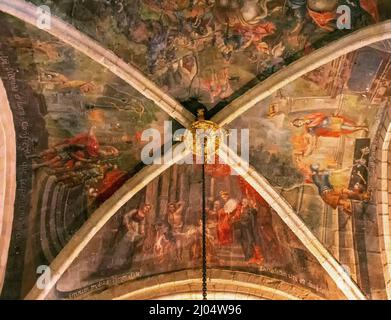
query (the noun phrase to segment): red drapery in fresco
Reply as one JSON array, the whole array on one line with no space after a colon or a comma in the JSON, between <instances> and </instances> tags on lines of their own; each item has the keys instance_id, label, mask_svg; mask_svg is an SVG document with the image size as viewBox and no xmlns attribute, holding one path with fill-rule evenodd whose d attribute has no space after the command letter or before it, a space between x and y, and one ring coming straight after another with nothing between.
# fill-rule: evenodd
<instances>
[{"instance_id":1,"label":"red drapery in fresco","mask_svg":"<svg viewBox=\"0 0 391 320\"><path fill-rule=\"evenodd\" d=\"M332 11L333 12L318 12L314 11L309 8L307 8L308 12L309 15L312 19L319 27L324 29L328 31L332 31L332 30L328 24L333 20L336 19L336 12Z\"/></svg>"},{"instance_id":2,"label":"red drapery in fresco","mask_svg":"<svg viewBox=\"0 0 391 320\"><path fill-rule=\"evenodd\" d=\"M255 200L260 206L268 207L267 203L251 185L241 176L237 176L238 183L241 191L247 198ZM205 173L210 176L214 178L221 178L229 176L232 174L232 168L226 164L222 164L218 163L218 159L216 159L215 164L205 164Z\"/></svg>"},{"instance_id":3,"label":"red drapery in fresco","mask_svg":"<svg viewBox=\"0 0 391 320\"><path fill-rule=\"evenodd\" d=\"M376 23L380 21L379 13L376 0L360 0L360 6L370 14L373 18Z\"/></svg>"},{"instance_id":4,"label":"red drapery in fresco","mask_svg":"<svg viewBox=\"0 0 391 320\"><path fill-rule=\"evenodd\" d=\"M252 199L256 201L258 204L262 206L266 207L270 206L268 204L263 198L243 177L239 176L238 175L238 180L240 188L243 194L245 194L248 199Z\"/></svg>"},{"instance_id":5,"label":"red drapery in fresco","mask_svg":"<svg viewBox=\"0 0 391 320\"><path fill-rule=\"evenodd\" d=\"M210 176L216 178L226 177L231 175L231 171L232 171L230 166L226 164L222 164L216 163L214 164L206 164L205 167L205 173Z\"/></svg>"},{"instance_id":6,"label":"red drapery in fresco","mask_svg":"<svg viewBox=\"0 0 391 320\"><path fill-rule=\"evenodd\" d=\"M106 173L103 179L98 188L98 192L97 201L101 203L102 202L103 202L113 195L115 192L117 190L124 184L128 177L126 172L116 169Z\"/></svg>"},{"instance_id":7,"label":"red drapery in fresco","mask_svg":"<svg viewBox=\"0 0 391 320\"><path fill-rule=\"evenodd\" d=\"M264 37L268 36L272 34L276 31L276 27L274 23L270 22L266 22L255 25L245 25L240 23L236 24L233 28L235 32L240 34L246 38L244 39L252 39L253 43L256 43L262 41Z\"/></svg>"}]
</instances>

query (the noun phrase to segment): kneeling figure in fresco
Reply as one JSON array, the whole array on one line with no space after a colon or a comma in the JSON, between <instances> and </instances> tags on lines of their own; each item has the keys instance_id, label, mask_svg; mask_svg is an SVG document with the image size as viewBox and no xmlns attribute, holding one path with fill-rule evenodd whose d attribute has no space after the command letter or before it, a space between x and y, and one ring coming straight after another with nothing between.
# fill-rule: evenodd
<instances>
[{"instance_id":1,"label":"kneeling figure in fresco","mask_svg":"<svg viewBox=\"0 0 391 320\"><path fill-rule=\"evenodd\" d=\"M139 209L134 209L124 214L121 225L108 250L104 256L99 268L99 270L96 275L99 276L108 276L117 273L131 270L135 256L142 251L145 237L145 219L153 207L149 204L145 204Z\"/></svg>"}]
</instances>

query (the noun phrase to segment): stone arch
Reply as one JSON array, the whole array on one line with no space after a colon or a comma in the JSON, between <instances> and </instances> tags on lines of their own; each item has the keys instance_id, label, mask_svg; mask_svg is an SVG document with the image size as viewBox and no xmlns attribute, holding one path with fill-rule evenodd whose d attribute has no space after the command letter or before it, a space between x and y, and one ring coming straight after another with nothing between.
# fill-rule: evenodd
<instances>
[{"instance_id":1,"label":"stone arch","mask_svg":"<svg viewBox=\"0 0 391 320\"><path fill-rule=\"evenodd\" d=\"M376 195L377 207L377 217L379 229L379 235L381 252L387 295L390 300L391 298L391 213L390 215L391 207L391 107L388 105L385 110L384 119L379 131L378 144L378 149L376 159L377 171L376 169L377 181L377 191Z\"/></svg>"},{"instance_id":2,"label":"stone arch","mask_svg":"<svg viewBox=\"0 0 391 320\"><path fill-rule=\"evenodd\" d=\"M14 207L16 184L16 145L14 123L6 92L2 82L0 79L0 164L0 292L2 291L5 275L12 230Z\"/></svg>"},{"instance_id":3,"label":"stone arch","mask_svg":"<svg viewBox=\"0 0 391 320\"><path fill-rule=\"evenodd\" d=\"M288 76L283 83L278 76L273 76L256 88L250 91L226 109L216 118L216 122L223 124L229 123L234 118L268 95L296 77L300 76L300 72L305 73L325 63L328 59L332 60L334 56L338 56L342 54L368 44L388 38L390 35L389 22L377 26L366 29L349 36L334 44L315 52L310 59L304 59L290 66L289 73L281 71L280 76ZM110 211L114 212L114 208L120 204L116 203L107 214L103 214L102 209L99 214L96 214L74 238L73 240L62 253L60 257L53 266L59 270L53 280L53 284L59 278L61 274L71 262L83 248L97 231L104 221L110 215ZM30 14L33 7L31 5L26 9L24 2L18 1L9 1L8 6L4 5L7 10L3 9L4 11L14 15L28 22L34 21L34 14ZM232 109L238 106L240 107L237 112L231 114ZM91 48L89 46L82 51L87 54ZM61 260L65 257L66 262L64 265ZM25 11L20 12L16 9L25 9ZM18 5L9 7L9 3ZM43 292L41 296L45 296L47 292ZM71 41L68 39L67 43L75 43ZM111 66L116 67L115 62ZM65 26L60 23L59 27ZM87 232L87 237L82 236L86 234ZM107 62L104 58L102 61ZM150 92L148 96L152 96ZM126 196L130 196L129 192ZM113 201L117 200L113 197ZM331 56L330 52L334 53ZM136 183L136 180L131 181ZM109 207L109 202L106 207Z\"/></svg>"},{"instance_id":4,"label":"stone arch","mask_svg":"<svg viewBox=\"0 0 391 320\"><path fill-rule=\"evenodd\" d=\"M272 300L321 300L325 299L323 296L305 287L262 275L252 274L246 272L218 269L208 269L208 291L211 298L219 293L225 292L225 294L247 296L253 299ZM99 293L77 298L80 299L113 300L146 300L159 299L171 296L175 294L181 294L197 299L197 293L201 300L201 274L200 270L185 270L171 273L158 275L134 281L127 282L123 284L109 288Z\"/></svg>"}]
</instances>

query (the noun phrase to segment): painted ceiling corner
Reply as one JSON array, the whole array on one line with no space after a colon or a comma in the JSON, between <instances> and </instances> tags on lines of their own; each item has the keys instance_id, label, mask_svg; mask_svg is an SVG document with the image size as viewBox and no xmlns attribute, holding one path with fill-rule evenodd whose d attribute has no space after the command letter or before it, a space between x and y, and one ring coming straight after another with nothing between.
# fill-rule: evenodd
<instances>
[{"instance_id":1,"label":"painted ceiling corner","mask_svg":"<svg viewBox=\"0 0 391 320\"><path fill-rule=\"evenodd\" d=\"M391 300L391 186L391 103L391 1L384 0L117 0L108 1L0 0L0 297L6 299L116 299L202 299L202 280L206 281L211 299L233 298L240 299ZM218 127L228 140L218 146L217 163L195 164L184 133L201 123ZM341 20L340 6L348 7L351 20ZM46 270L51 272L42 285ZM238 145L230 143L238 137Z\"/></svg>"}]
</instances>

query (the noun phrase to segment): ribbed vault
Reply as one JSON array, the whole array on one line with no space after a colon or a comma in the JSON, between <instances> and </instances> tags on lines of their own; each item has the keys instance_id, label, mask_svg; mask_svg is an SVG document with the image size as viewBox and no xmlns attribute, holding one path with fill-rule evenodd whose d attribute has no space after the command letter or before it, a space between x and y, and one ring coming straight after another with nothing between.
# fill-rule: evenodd
<instances>
[{"instance_id":1,"label":"ribbed vault","mask_svg":"<svg viewBox=\"0 0 391 320\"><path fill-rule=\"evenodd\" d=\"M239 97L214 116L213 120L222 126L227 125L253 107L272 95L280 89L306 74L344 55L377 42L391 38L391 21L386 21L359 30L323 47L288 65ZM53 260L50 265L51 275L49 283L43 290L34 286L25 299L42 299L49 298L52 290L60 279L89 243L115 214L120 208L156 178L188 155L181 143L174 147L175 157L163 165L153 165L144 168L126 182L92 214ZM231 166L266 202L277 214L303 245L315 258L347 299L366 299L365 295L338 261L305 224L292 207L264 177L251 166L248 172L241 169L247 165L238 156ZM183 106L139 71L99 44L55 16L52 20L52 27L47 31L52 35L106 68L137 90L141 94L152 101L159 107L182 125L188 127L195 117ZM224 291L251 295L264 299L315 299L322 298L304 288L260 276L250 275L236 271L218 271L209 269L211 290L217 292ZM128 299L157 298L156 291L163 295L169 295L175 292L193 292L199 289L197 272L185 271L126 283L87 297L94 299ZM36 7L23 1L11 1L1 0L0 10L25 22L34 25L38 19ZM383 211L381 222L383 228L384 248L382 256L385 262L385 273L389 273L388 252L389 242L388 209ZM387 174L389 140L389 132L387 132L382 146L381 175L384 185ZM388 198L382 188L382 207L387 208ZM227 146L223 146L222 158L231 152Z\"/></svg>"}]
</instances>

